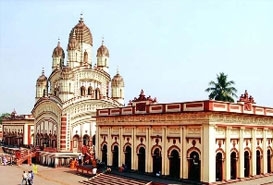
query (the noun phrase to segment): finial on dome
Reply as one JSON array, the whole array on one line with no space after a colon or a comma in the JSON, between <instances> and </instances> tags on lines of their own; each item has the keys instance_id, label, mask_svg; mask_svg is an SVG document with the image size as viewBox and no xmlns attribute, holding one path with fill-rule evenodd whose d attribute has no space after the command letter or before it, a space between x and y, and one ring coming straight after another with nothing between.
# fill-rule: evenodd
<instances>
[{"instance_id":1,"label":"finial on dome","mask_svg":"<svg viewBox=\"0 0 273 185\"><path fill-rule=\"evenodd\" d=\"M42 69L42 75L44 75L44 66Z\"/></svg>"},{"instance_id":2,"label":"finial on dome","mask_svg":"<svg viewBox=\"0 0 273 185\"><path fill-rule=\"evenodd\" d=\"M80 16L80 22L83 22L83 13L81 13Z\"/></svg>"},{"instance_id":3,"label":"finial on dome","mask_svg":"<svg viewBox=\"0 0 273 185\"><path fill-rule=\"evenodd\" d=\"M117 66L117 74L119 74L119 66Z\"/></svg>"},{"instance_id":4,"label":"finial on dome","mask_svg":"<svg viewBox=\"0 0 273 185\"><path fill-rule=\"evenodd\" d=\"M58 42L57 46L60 47L60 38L58 36Z\"/></svg>"},{"instance_id":5,"label":"finial on dome","mask_svg":"<svg viewBox=\"0 0 273 185\"><path fill-rule=\"evenodd\" d=\"M102 36L102 45L104 45L104 36Z\"/></svg>"}]
</instances>

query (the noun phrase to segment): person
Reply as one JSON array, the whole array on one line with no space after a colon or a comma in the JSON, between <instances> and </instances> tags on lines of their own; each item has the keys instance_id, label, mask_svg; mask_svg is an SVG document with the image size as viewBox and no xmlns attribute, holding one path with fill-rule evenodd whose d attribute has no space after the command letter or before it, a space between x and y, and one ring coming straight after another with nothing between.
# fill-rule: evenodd
<instances>
[{"instance_id":1,"label":"person","mask_svg":"<svg viewBox=\"0 0 273 185\"><path fill-rule=\"evenodd\" d=\"M38 172L38 166L35 164L33 164L33 175L34 173L37 174Z\"/></svg>"},{"instance_id":2,"label":"person","mask_svg":"<svg viewBox=\"0 0 273 185\"><path fill-rule=\"evenodd\" d=\"M10 156L10 165L13 166L12 162L13 163L12 157L13 159L12 153Z\"/></svg>"},{"instance_id":3,"label":"person","mask_svg":"<svg viewBox=\"0 0 273 185\"><path fill-rule=\"evenodd\" d=\"M24 172L23 170L22 179L21 185L25 184L26 185L28 184L28 174L25 170ZM25 183L24 184L24 182L25 182Z\"/></svg>"},{"instance_id":4,"label":"person","mask_svg":"<svg viewBox=\"0 0 273 185\"><path fill-rule=\"evenodd\" d=\"M5 166L7 165L7 159L5 155L3 158L4 167Z\"/></svg>"},{"instance_id":5,"label":"person","mask_svg":"<svg viewBox=\"0 0 273 185\"><path fill-rule=\"evenodd\" d=\"M82 155L80 153L78 157L78 162L81 167L82 164Z\"/></svg>"},{"instance_id":6,"label":"person","mask_svg":"<svg viewBox=\"0 0 273 185\"><path fill-rule=\"evenodd\" d=\"M34 175L32 170L28 172L28 184L31 185L33 184L33 181Z\"/></svg>"}]
</instances>

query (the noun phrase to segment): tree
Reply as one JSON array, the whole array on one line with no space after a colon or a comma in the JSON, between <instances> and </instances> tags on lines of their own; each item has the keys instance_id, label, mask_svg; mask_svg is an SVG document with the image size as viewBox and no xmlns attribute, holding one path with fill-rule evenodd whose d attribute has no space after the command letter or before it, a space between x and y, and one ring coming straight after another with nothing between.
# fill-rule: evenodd
<instances>
[{"instance_id":1,"label":"tree","mask_svg":"<svg viewBox=\"0 0 273 185\"><path fill-rule=\"evenodd\" d=\"M235 83L234 81L228 81L227 77L229 76L227 75L222 72L218 74L217 75L217 81L210 81L208 85L212 87L208 87L205 91L210 93L209 95L209 99L213 99L221 101L235 102L234 101L233 97L236 97L237 99L236 91L237 93L237 89L232 86L236 84Z\"/></svg>"},{"instance_id":2,"label":"tree","mask_svg":"<svg viewBox=\"0 0 273 185\"><path fill-rule=\"evenodd\" d=\"M2 119L6 117L9 117L11 115L8 113L2 113L0 117L0 124L2 124Z\"/></svg>"}]
</instances>

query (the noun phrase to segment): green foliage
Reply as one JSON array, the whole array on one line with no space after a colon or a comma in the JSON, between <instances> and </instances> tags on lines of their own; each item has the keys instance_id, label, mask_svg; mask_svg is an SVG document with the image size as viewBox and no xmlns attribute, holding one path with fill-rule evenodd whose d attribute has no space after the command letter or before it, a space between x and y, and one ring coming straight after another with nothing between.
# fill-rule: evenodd
<instances>
[{"instance_id":1,"label":"green foliage","mask_svg":"<svg viewBox=\"0 0 273 185\"><path fill-rule=\"evenodd\" d=\"M218 74L217 75L216 82L214 81L210 81L209 84L210 88L209 86L205 91L210 93L209 95L209 99L212 99L222 101L234 102L233 96L237 98L236 92L237 94L237 89L232 85L235 85L235 82L231 80L232 81L228 81L227 77L229 76L227 75L222 72Z\"/></svg>"},{"instance_id":2,"label":"green foliage","mask_svg":"<svg viewBox=\"0 0 273 185\"><path fill-rule=\"evenodd\" d=\"M9 117L11 115L8 113L2 113L0 117L0 124L2 124L2 119L6 117Z\"/></svg>"}]
</instances>

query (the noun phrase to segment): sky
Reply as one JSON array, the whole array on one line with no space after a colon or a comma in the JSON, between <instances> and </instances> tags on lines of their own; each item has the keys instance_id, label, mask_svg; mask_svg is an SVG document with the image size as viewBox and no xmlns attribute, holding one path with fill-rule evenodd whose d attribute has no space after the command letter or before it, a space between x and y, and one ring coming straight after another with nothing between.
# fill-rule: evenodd
<instances>
[{"instance_id":1,"label":"sky","mask_svg":"<svg viewBox=\"0 0 273 185\"><path fill-rule=\"evenodd\" d=\"M238 91L238 98L246 89L251 96L252 94L258 106L273 107L273 75L272 71L273 55L273 0L167 0L126 0L49 0L45 1L25 0L0 0L0 113L10 113L14 110L19 114L29 114L34 106L35 100L36 81L44 68L46 77L51 74L52 53L57 44L59 37L62 47L66 50L70 31L78 22L82 12L85 24L90 28L94 41L93 54L102 43L102 37L110 53L110 75L113 77L118 69L125 82L125 103L139 95L142 88L147 96L156 97L159 103L183 102L203 100L208 100L208 94L205 90L211 80L216 80L216 75L222 72L228 75L228 80L236 81L234 86ZM91 60L96 61L95 53Z\"/></svg>"}]
</instances>

